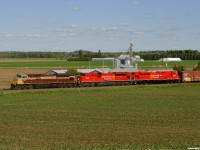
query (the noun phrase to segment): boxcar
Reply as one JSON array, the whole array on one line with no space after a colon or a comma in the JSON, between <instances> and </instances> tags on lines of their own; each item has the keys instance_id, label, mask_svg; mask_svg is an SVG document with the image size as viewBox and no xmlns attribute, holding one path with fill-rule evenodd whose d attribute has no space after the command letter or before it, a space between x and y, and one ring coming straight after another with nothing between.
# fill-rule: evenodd
<instances>
[{"instance_id":1,"label":"boxcar","mask_svg":"<svg viewBox=\"0 0 200 150\"><path fill-rule=\"evenodd\" d=\"M199 82L200 80L200 71L184 71L182 72L181 73L181 78L182 82Z\"/></svg>"}]
</instances>

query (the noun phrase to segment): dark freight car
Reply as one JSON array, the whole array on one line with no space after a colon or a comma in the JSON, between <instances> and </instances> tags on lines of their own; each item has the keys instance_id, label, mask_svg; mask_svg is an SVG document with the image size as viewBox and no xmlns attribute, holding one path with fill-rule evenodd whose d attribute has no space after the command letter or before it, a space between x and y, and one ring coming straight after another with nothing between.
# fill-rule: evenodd
<instances>
[{"instance_id":1,"label":"dark freight car","mask_svg":"<svg viewBox=\"0 0 200 150\"><path fill-rule=\"evenodd\" d=\"M200 80L200 71L183 71L181 77L182 75L182 82L199 82Z\"/></svg>"}]
</instances>

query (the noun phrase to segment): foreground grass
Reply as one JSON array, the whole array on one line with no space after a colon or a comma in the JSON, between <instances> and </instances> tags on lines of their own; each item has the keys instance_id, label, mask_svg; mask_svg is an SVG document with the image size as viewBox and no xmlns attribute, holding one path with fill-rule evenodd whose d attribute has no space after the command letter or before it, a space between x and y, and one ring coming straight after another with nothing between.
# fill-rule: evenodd
<instances>
[{"instance_id":1,"label":"foreground grass","mask_svg":"<svg viewBox=\"0 0 200 150\"><path fill-rule=\"evenodd\" d=\"M199 94L200 84L188 84L184 85L145 86L125 87L116 87L89 89L76 89L53 91L44 91L8 93L1 93L0 98L0 148L11 149L24 148L45 149L49 148L62 149L66 149L70 148L75 149L158 149L166 148L171 149L186 149L189 147L199 147L200 141L200 92Z\"/></svg>"}]
</instances>

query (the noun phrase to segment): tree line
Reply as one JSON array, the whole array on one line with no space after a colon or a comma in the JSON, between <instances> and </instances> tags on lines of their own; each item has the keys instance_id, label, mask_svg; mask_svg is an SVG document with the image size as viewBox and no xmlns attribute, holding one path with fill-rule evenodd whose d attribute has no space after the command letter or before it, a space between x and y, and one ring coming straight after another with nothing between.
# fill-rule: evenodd
<instances>
[{"instance_id":1,"label":"tree line","mask_svg":"<svg viewBox=\"0 0 200 150\"><path fill-rule=\"evenodd\" d=\"M113 57L115 58L119 56L122 52L103 52L102 54L101 50L98 50L98 52L94 52L85 50L76 50L78 51L70 52L28 52L12 51L8 52L6 51L4 52L0 52L0 58L50 58L65 59L69 61L88 61L92 59L90 58L100 58ZM176 57L180 58L183 60L200 60L200 51L196 50L174 50L160 51L156 50L158 51L147 51L133 52L134 55L138 55L145 60L157 60L161 58L165 58Z\"/></svg>"},{"instance_id":2,"label":"tree line","mask_svg":"<svg viewBox=\"0 0 200 150\"><path fill-rule=\"evenodd\" d=\"M137 52L133 53L141 56L140 57L144 59L145 60L157 60L161 58L181 58L183 60L200 60L200 51L196 50L169 50L165 51L153 51Z\"/></svg>"}]
</instances>

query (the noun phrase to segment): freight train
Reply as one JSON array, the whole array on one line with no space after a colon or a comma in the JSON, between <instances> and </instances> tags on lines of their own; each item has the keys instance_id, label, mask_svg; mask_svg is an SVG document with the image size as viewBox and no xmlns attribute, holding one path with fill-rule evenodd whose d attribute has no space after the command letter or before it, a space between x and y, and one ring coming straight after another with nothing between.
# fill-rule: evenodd
<instances>
[{"instance_id":1,"label":"freight train","mask_svg":"<svg viewBox=\"0 0 200 150\"><path fill-rule=\"evenodd\" d=\"M134 85L138 84L161 83L171 83L192 82L199 82L200 80L200 71L186 71L178 72L174 70L163 70L141 71L126 71L105 72L97 70L94 70L90 72L80 73L80 75L69 74L68 75L67 70L51 70L46 73L42 74L17 74L15 78L11 82L11 89L28 89L45 88L54 87L58 88L83 87L91 87L103 85Z\"/></svg>"}]
</instances>

